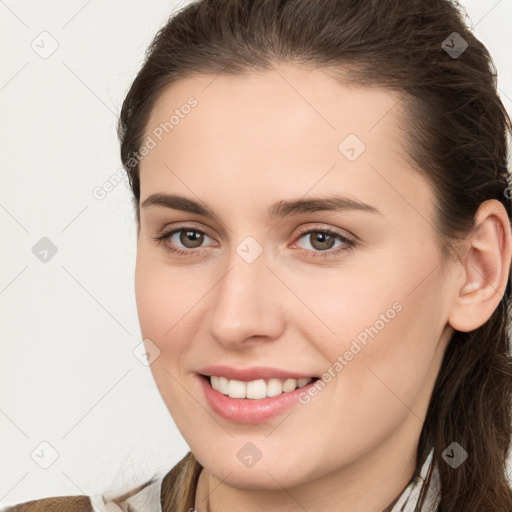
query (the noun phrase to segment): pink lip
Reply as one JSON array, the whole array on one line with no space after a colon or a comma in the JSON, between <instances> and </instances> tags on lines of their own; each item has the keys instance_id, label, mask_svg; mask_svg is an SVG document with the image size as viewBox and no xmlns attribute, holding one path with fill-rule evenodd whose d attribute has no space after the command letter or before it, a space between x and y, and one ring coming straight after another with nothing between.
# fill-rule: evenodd
<instances>
[{"instance_id":1,"label":"pink lip","mask_svg":"<svg viewBox=\"0 0 512 512\"><path fill-rule=\"evenodd\" d=\"M302 388L298 388L291 392L283 393L277 396L260 399L235 399L221 393L211 387L208 377L197 375L204 393L206 400L213 411L226 420L238 423L251 424L262 423L272 418L277 416L294 405L298 403L298 398L301 393L307 392L309 388L316 384L316 379Z\"/></svg>"},{"instance_id":2,"label":"pink lip","mask_svg":"<svg viewBox=\"0 0 512 512\"><path fill-rule=\"evenodd\" d=\"M247 382L253 380L262 379L267 380L271 378L287 379L288 378L298 379L303 378L311 378L318 377L310 374L303 374L280 369L276 368L264 367L238 368L222 365L212 365L201 369L197 372L203 375L213 376L222 376L227 378L230 380L238 380Z\"/></svg>"}]
</instances>

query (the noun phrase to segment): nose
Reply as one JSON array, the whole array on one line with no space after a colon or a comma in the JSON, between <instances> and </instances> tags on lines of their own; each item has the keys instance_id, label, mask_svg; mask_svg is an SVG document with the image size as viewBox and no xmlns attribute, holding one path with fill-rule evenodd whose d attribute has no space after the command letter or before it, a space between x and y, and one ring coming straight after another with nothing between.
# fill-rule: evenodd
<instances>
[{"instance_id":1,"label":"nose","mask_svg":"<svg viewBox=\"0 0 512 512\"><path fill-rule=\"evenodd\" d=\"M229 260L226 270L218 283L212 291L211 298L212 306L209 311L209 327L211 336L219 343L231 350L239 350L247 348L248 343L267 341L279 338L285 326L284 303L281 299L282 295L283 285L268 266L269 263L264 252L252 262L233 251L233 255Z\"/></svg>"}]
</instances>

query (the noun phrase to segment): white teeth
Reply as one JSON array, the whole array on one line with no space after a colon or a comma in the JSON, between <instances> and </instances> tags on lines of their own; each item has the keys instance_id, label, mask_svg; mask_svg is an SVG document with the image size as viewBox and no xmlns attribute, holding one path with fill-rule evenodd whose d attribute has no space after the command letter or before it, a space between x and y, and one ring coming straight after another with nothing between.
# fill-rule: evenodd
<instances>
[{"instance_id":1,"label":"white teeth","mask_svg":"<svg viewBox=\"0 0 512 512\"><path fill-rule=\"evenodd\" d=\"M230 380L229 383L228 393L231 398L245 398L246 396L246 385L241 381L234 380Z\"/></svg>"},{"instance_id":2,"label":"white teeth","mask_svg":"<svg viewBox=\"0 0 512 512\"><path fill-rule=\"evenodd\" d=\"M260 399L267 397L271 397L295 390L298 386L300 388L311 382L313 378L289 379L282 379L272 378L267 381L262 379L246 382L235 380L230 380L224 377L218 376L210 376L210 382L212 387L223 394L228 395L232 398L237 398Z\"/></svg>"},{"instance_id":3,"label":"white teeth","mask_svg":"<svg viewBox=\"0 0 512 512\"><path fill-rule=\"evenodd\" d=\"M266 385L266 396L271 397L276 396L282 394L283 389L282 388L282 384L280 380L275 378L271 378Z\"/></svg>"},{"instance_id":4,"label":"white teeth","mask_svg":"<svg viewBox=\"0 0 512 512\"><path fill-rule=\"evenodd\" d=\"M253 399L258 399L265 398L267 393L267 386L264 380L254 380L256 381L251 381L245 384L246 392L245 392L247 397Z\"/></svg>"}]
</instances>

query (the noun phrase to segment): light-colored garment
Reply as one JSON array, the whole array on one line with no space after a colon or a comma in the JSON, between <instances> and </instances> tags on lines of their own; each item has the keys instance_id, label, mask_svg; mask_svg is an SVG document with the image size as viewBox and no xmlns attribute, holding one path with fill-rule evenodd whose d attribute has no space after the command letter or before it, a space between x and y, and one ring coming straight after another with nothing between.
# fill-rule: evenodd
<instances>
[{"instance_id":1,"label":"light-colored garment","mask_svg":"<svg viewBox=\"0 0 512 512\"><path fill-rule=\"evenodd\" d=\"M163 471L154 476L151 483L135 494L125 499L117 504L110 500L116 496L110 496L105 494L101 495L96 495L90 496L93 512L162 512L160 500L162 481L168 471Z\"/></svg>"},{"instance_id":2,"label":"light-colored garment","mask_svg":"<svg viewBox=\"0 0 512 512\"><path fill-rule=\"evenodd\" d=\"M439 474L437 466L432 464L434 450L432 448L423 465L418 476L411 481L394 506L391 512L414 512L421 497L424 495L424 499L421 508L421 512L436 512L440 501L440 483Z\"/></svg>"},{"instance_id":3,"label":"light-colored garment","mask_svg":"<svg viewBox=\"0 0 512 512\"><path fill-rule=\"evenodd\" d=\"M420 512L436 512L440 499L439 475L436 467L432 467L433 449L432 449L422 466L419 474L408 485L394 506L391 512L414 512L423 491L424 495L424 502ZM111 500L117 496L112 494L93 495L89 497L94 512L162 512L160 500L162 482L168 470L157 473L149 484L134 494L116 503ZM9 512L9 508L16 504L12 504L8 506L0 505L0 512ZM430 475L429 485L424 485Z\"/></svg>"}]
</instances>

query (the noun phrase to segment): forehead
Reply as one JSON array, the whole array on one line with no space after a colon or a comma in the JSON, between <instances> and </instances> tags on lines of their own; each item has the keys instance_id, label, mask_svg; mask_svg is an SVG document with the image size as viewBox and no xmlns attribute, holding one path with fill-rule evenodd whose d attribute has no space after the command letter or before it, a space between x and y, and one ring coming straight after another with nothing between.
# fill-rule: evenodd
<instances>
[{"instance_id":1,"label":"forehead","mask_svg":"<svg viewBox=\"0 0 512 512\"><path fill-rule=\"evenodd\" d=\"M424 193L417 188L427 184L411 171L411 165L405 151L403 110L399 93L376 87L362 87L341 82L324 70L306 68L293 65L280 65L269 71L239 75L193 75L177 81L165 89L154 104L144 137L153 139L154 147L140 164L141 196L172 189L186 185L196 193L211 191L212 186L227 187L234 193L268 194L275 186L277 195L282 195L284 190L291 196L304 195L315 186L315 192L324 193L328 188L346 185L363 200L387 186L387 195L400 195L398 181L406 188L409 201L424 202L427 211L429 198L416 197ZM383 182L383 176L398 186L391 188Z\"/></svg>"},{"instance_id":2,"label":"forehead","mask_svg":"<svg viewBox=\"0 0 512 512\"><path fill-rule=\"evenodd\" d=\"M171 122L173 135L179 135L178 125L184 125L191 130L203 128L195 134L203 139L209 134L219 139L224 135L229 135L230 140L284 143L311 137L313 143L318 141L314 134L335 142L345 133L356 133L362 138L371 130L374 136L385 132L389 139L398 133L400 109L398 93L380 88L351 85L336 79L327 70L306 68L288 64L281 64L269 70L238 75L195 75L178 80L163 90L154 105L146 129L146 136L154 129L169 121L174 112L180 116ZM193 97L198 104L190 111L186 105ZM382 130L376 130L379 124ZM183 114L180 110L189 112Z\"/></svg>"}]
</instances>

